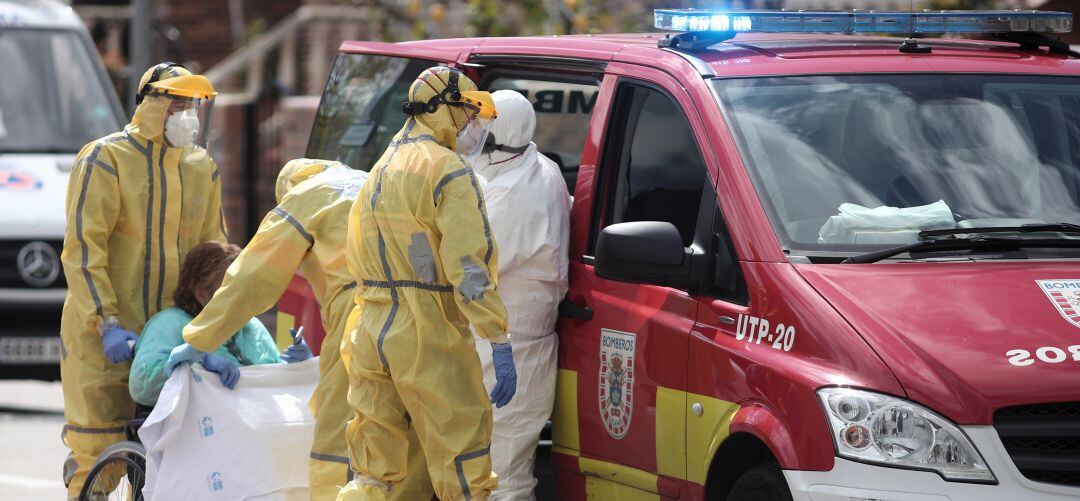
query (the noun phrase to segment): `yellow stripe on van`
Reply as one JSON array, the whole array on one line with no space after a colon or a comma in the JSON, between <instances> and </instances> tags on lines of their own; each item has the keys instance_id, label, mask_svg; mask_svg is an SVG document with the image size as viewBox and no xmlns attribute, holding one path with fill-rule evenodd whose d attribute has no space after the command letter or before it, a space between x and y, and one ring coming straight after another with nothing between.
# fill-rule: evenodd
<instances>
[{"instance_id":1,"label":"yellow stripe on van","mask_svg":"<svg viewBox=\"0 0 1080 501\"><path fill-rule=\"evenodd\" d=\"M293 343L290 333L290 329L295 328L295 316L278 310L276 319L275 340L279 350L283 350Z\"/></svg>"},{"instance_id":2,"label":"yellow stripe on van","mask_svg":"<svg viewBox=\"0 0 1080 501\"><path fill-rule=\"evenodd\" d=\"M694 393L687 393L685 404L687 420L686 430L687 474L684 479L703 485L706 481L710 464L720 444L728 437L730 422L741 406L734 403ZM702 405L702 411L700 417L693 413L694 403Z\"/></svg>"},{"instance_id":3,"label":"yellow stripe on van","mask_svg":"<svg viewBox=\"0 0 1080 501\"><path fill-rule=\"evenodd\" d=\"M686 432L688 409L686 392L658 386L656 400L656 426L655 441L657 472L661 475L679 479L686 479L687 448L686 443L687 436Z\"/></svg>"},{"instance_id":4,"label":"yellow stripe on van","mask_svg":"<svg viewBox=\"0 0 1080 501\"><path fill-rule=\"evenodd\" d=\"M578 411L577 378L577 372L565 369L559 369L557 375L555 404L552 416L552 437L555 446L561 449L568 449L576 452L580 450Z\"/></svg>"}]
</instances>

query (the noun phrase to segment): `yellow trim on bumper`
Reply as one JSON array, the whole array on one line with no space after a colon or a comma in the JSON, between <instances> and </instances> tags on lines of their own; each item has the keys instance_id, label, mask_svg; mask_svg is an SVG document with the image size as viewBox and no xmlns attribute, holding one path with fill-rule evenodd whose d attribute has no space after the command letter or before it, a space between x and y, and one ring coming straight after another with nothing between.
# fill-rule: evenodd
<instances>
[{"instance_id":1,"label":"yellow trim on bumper","mask_svg":"<svg viewBox=\"0 0 1080 501\"><path fill-rule=\"evenodd\" d=\"M581 473L587 477L593 477L627 486L654 494L658 494L657 475L623 465L583 457L579 457L578 461Z\"/></svg>"}]
</instances>

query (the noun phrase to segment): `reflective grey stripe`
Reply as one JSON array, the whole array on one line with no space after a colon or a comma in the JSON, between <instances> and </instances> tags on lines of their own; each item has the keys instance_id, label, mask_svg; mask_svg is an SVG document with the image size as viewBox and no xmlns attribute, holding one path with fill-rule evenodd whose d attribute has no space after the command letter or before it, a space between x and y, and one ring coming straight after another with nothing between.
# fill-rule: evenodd
<instances>
[{"instance_id":1,"label":"reflective grey stripe","mask_svg":"<svg viewBox=\"0 0 1080 501\"><path fill-rule=\"evenodd\" d=\"M475 459L489 454L490 446L489 446L482 449L462 454L454 458L454 460L459 481L461 487L466 500L471 499L471 492L463 470L463 463L466 461Z\"/></svg>"},{"instance_id":2,"label":"reflective grey stripe","mask_svg":"<svg viewBox=\"0 0 1080 501\"><path fill-rule=\"evenodd\" d=\"M162 298L165 279L165 246L164 242L167 204L167 197L168 189L167 178L163 164L168 145L162 144L159 156L159 171L161 178L161 207L159 217L159 277L157 293L156 311L162 310Z\"/></svg>"},{"instance_id":3,"label":"reflective grey stripe","mask_svg":"<svg viewBox=\"0 0 1080 501\"><path fill-rule=\"evenodd\" d=\"M392 148L390 155L383 165L384 170L380 170L376 186L371 201L371 208L375 208L377 202L382 190L382 180L384 173L385 166L389 164L396 155L400 146L403 145L427 141L436 141L435 137L429 134L425 134L414 137L408 137L409 132L412 130L416 123L414 118L410 117L407 122L402 133L402 139L391 142L389 146Z\"/></svg>"},{"instance_id":4,"label":"reflective grey stripe","mask_svg":"<svg viewBox=\"0 0 1080 501\"><path fill-rule=\"evenodd\" d=\"M446 293L453 292L453 286L449 285L433 284L429 284L417 281L385 281L363 280L363 285L366 287L389 289L396 288L412 288L436 292L441 292Z\"/></svg>"},{"instance_id":5,"label":"reflective grey stripe","mask_svg":"<svg viewBox=\"0 0 1080 501\"><path fill-rule=\"evenodd\" d=\"M94 165L104 170L110 174L114 176L118 176L117 171L103 161L95 157L93 161Z\"/></svg>"},{"instance_id":6,"label":"reflective grey stripe","mask_svg":"<svg viewBox=\"0 0 1080 501\"><path fill-rule=\"evenodd\" d=\"M490 261L494 251L494 243L490 223L484 210L484 199L476 176L472 169L467 167L451 172L442 178L437 184L433 192L433 200L437 204L443 188L450 182L459 177L468 176L477 199L477 208L481 213L487 245L487 249L484 261L486 265L490 266Z\"/></svg>"},{"instance_id":7,"label":"reflective grey stripe","mask_svg":"<svg viewBox=\"0 0 1080 501\"><path fill-rule=\"evenodd\" d=\"M147 210L145 226L145 240L144 259L143 282L143 299L144 319L149 319L150 272L151 264L152 242L153 217L154 197L154 174L152 153L152 149L145 150L145 154L148 171L148 189L149 193L147 203Z\"/></svg>"},{"instance_id":8,"label":"reflective grey stripe","mask_svg":"<svg viewBox=\"0 0 1080 501\"><path fill-rule=\"evenodd\" d=\"M63 432L71 431L79 433L90 434L107 434L124 433L124 427L104 428L92 428L80 427L68 424L63 426Z\"/></svg>"},{"instance_id":9,"label":"reflective grey stripe","mask_svg":"<svg viewBox=\"0 0 1080 501\"><path fill-rule=\"evenodd\" d=\"M385 339L395 318L400 305L398 293L396 288L389 288L392 301L392 308L380 332L377 342L377 349L382 364L384 368L388 368L388 362L382 347ZM378 249L381 262L385 276L388 282L393 282L391 270L386 255L386 245L380 229L378 232Z\"/></svg>"},{"instance_id":10,"label":"reflective grey stripe","mask_svg":"<svg viewBox=\"0 0 1080 501\"><path fill-rule=\"evenodd\" d=\"M308 241L309 244L314 244L314 237L308 232L306 230L300 222L279 206L274 208L271 212L283 218L299 232L303 238Z\"/></svg>"},{"instance_id":11,"label":"reflective grey stripe","mask_svg":"<svg viewBox=\"0 0 1080 501\"><path fill-rule=\"evenodd\" d=\"M183 174L184 170L183 165L178 165L178 178L179 184L178 194L180 202L180 212L178 220L181 229L178 228L176 242L176 256L182 266L181 250L180 252L181 244L180 240L183 226L184 201Z\"/></svg>"},{"instance_id":12,"label":"reflective grey stripe","mask_svg":"<svg viewBox=\"0 0 1080 501\"><path fill-rule=\"evenodd\" d=\"M227 229L225 223L225 217L223 205L222 206L219 201L219 221L220 229L222 234L227 241L228 235Z\"/></svg>"},{"instance_id":13,"label":"reflective grey stripe","mask_svg":"<svg viewBox=\"0 0 1080 501\"><path fill-rule=\"evenodd\" d=\"M314 451L310 451L310 458L315 460L333 462L346 464L346 465L350 464L350 459L346 457L320 453Z\"/></svg>"},{"instance_id":14,"label":"reflective grey stripe","mask_svg":"<svg viewBox=\"0 0 1080 501\"><path fill-rule=\"evenodd\" d=\"M147 147L143 147L138 141L125 131L123 137L125 139L130 143L141 153L145 155L149 155L152 148L149 142Z\"/></svg>"},{"instance_id":15,"label":"reflective grey stripe","mask_svg":"<svg viewBox=\"0 0 1080 501\"><path fill-rule=\"evenodd\" d=\"M487 250L485 256L485 265L490 268L490 261L494 251L494 243L490 224L484 206L484 199L475 173L470 168L468 174L477 199L477 209L480 213L484 225L484 229L487 246Z\"/></svg>"},{"instance_id":16,"label":"reflective grey stripe","mask_svg":"<svg viewBox=\"0 0 1080 501\"><path fill-rule=\"evenodd\" d=\"M93 168L96 163L97 157L100 152L102 146L99 142L95 147L87 161L78 203L76 211L76 227L77 237L81 246L81 269L89 291L94 302L98 317L104 316L102 303L98 292L88 267L88 258L89 251L85 241L83 229L83 214L88 187Z\"/></svg>"},{"instance_id":17,"label":"reflective grey stripe","mask_svg":"<svg viewBox=\"0 0 1080 501\"><path fill-rule=\"evenodd\" d=\"M437 184L433 192L433 201L437 206L442 189L452 180L464 175L468 175L471 170L467 167L450 173L443 177Z\"/></svg>"}]
</instances>

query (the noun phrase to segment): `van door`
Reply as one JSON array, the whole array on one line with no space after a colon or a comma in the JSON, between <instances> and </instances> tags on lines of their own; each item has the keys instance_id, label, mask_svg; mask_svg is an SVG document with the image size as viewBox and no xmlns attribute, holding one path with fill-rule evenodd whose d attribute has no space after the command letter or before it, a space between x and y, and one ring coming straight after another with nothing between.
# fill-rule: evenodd
<instances>
[{"instance_id":1,"label":"van door","mask_svg":"<svg viewBox=\"0 0 1080 501\"><path fill-rule=\"evenodd\" d=\"M624 283L597 277L590 257L598 231L610 224L634 221L667 221L678 227L686 246L706 250L715 206L712 183L683 103L690 103L683 89L666 74L635 68L633 73L649 80L607 77L599 102L606 103L604 92L613 92L601 154L595 172L583 172L574 209L576 224L583 223L582 211L592 213L591 230L574 229L574 236L588 235L584 253L572 260L568 315L560 324L560 377L555 426L556 453L577 454L586 496L607 499L634 499L647 492L678 498L686 472L686 385L689 339L698 311L696 300L686 291L660 286ZM576 405L576 435L566 432L570 404ZM582 312L591 308L591 318Z\"/></svg>"},{"instance_id":2,"label":"van door","mask_svg":"<svg viewBox=\"0 0 1080 501\"><path fill-rule=\"evenodd\" d=\"M424 69L435 65L453 63L459 52L375 42L345 42L332 68L318 108L305 157L340 161L355 169L369 170L404 124L405 118L400 105L406 100L409 86ZM308 319L304 334L315 354L319 354L325 332L320 321L310 321L320 318L319 305L298 273L296 278L281 298L277 319L276 339L282 347L290 342L289 328L299 328L298 319Z\"/></svg>"}]
</instances>

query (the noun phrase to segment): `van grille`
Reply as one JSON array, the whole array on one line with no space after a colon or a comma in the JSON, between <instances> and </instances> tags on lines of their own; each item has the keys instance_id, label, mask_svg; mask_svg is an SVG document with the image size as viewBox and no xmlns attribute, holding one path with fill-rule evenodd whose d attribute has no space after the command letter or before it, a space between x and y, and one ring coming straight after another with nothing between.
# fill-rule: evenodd
<instances>
[{"instance_id":1,"label":"van grille","mask_svg":"<svg viewBox=\"0 0 1080 501\"><path fill-rule=\"evenodd\" d=\"M11 240L0 240L0 288L34 288L22 278L17 268L17 258L20 250L31 241ZM62 269L53 284L48 287L52 288L62 288L67 286ZM58 257L62 250L62 241L46 241L56 252Z\"/></svg>"},{"instance_id":2,"label":"van grille","mask_svg":"<svg viewBox=\"0 0 1080 501\"><path fill-rule=\"evenodd\" d=\"M1080 486L1080 402L1019 406L1000 409L994 415L994 426L1012 460L1024 476L1033 481L1070 486Z\"/></svg>"}]
</instances>

